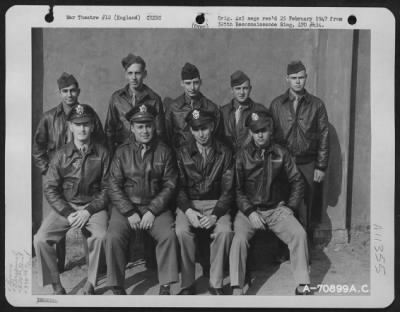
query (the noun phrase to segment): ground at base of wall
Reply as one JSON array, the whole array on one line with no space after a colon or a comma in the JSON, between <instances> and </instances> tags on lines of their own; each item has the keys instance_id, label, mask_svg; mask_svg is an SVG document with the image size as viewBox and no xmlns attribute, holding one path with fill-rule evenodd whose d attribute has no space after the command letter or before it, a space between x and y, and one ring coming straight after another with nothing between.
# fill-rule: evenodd
<instances>
[{"instance_id":1,"label":"ground at base of wall","mask_svg":"<svg viewBox=\"0 0 400 312\"><path fill-rule=\"evenodd\" d=\"M349 244L320 246L313 246L311 253L311 260L310 273L312 285L316 288L313 295L369 295L370 283L370 256L369 233L359 233L356 240ZM270 240L266 242L258 242L253 255L255 260L252 265L251 274L252 285L245 288L246 295L264 295L268 296L281 295L294 295L295 283L292 276L290 262L279 265L273 263L271 250L275 250L275 242ZM66 271L61 274L61 280L66 290L69 295L77 294L86 281L87 268L84 255L82 241L76 240L69 241L67 235L67 246ZM156 271L147 270L143 260L139 258L127 265L125 288L128 294L137 295L157 295L159 290ZM38 278L37 259L33 258L33 278L32 293L36 295L41 294L52 294L51 286L42 287L38 285ZM196 263L196 287L198 295L208 295L208 279L202 276L201 266ZM96 294L110 295L111 291L106 288L106 274L102 273L96 287ZM232 291L229 286L229 273L224 280L224 292L231 295ZM171 294L177 294L180 290L180 285L177 283L171 286Z\"/></svg>"}]
</instances>

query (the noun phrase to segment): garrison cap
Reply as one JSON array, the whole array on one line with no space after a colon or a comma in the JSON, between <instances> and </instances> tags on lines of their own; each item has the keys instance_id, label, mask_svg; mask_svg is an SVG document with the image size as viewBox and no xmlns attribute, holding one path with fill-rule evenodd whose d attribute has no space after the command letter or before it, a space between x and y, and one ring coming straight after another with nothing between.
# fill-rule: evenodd
<instances>
[{"instance_id":1,"label":"garrison cap","mask_svg":"<svg viewBox=\"0 0 400 312\"><path fill-rule=\"evenodd\" d=\"M70 86L74 84L78 87L80 87L79 86L78 82L74 76L65 72L63 72L61 76L57 79L57 82L59 90L60 90L66 87Z\"/></svg>"},{"instance_id":2,"label":"garrison cap","mask_svg":"<svg viewBox=\"0 0 400 312\"><path fill-rule=\"evenodd\" d=\"M294 74L299 72L303 70L305 71L306 69L304 65L301 61L297 60L298 61L293 61L288 64L287 71L287 75Z\"/></svg>"},{"instance_id":3,"label":"garrison cap","mask_svg":"<svg viewBox=\"0 0 400 312\"><path fill-rule=\"evenodd\" d=\"M191 127L198 127L215 121L215 117L213 113L209 111L193 109L190 113L186 115L185 120L187 124Z\"/></svg>"},{"instance_id":4,"label":"garrison cap","mask_svg":"<svg viewBox=\"0 0 400 312\"><path fill-rule=\"evenodd\" d=\"M67 121L75 123L83 123L91 121L95 118L96 114L93 108L90 106L86 104L74 104L67 116Z\"/></svg>"},{"instance_id":5,"label":"garrison cap","mask_svg":"<svg viewBox=\"0 0 400 312\"><path fill-rule=\"evenodd\" d=\"M135 54L130 53L125 57L123 58L121 62L124 69L126 70L133 64L141 64L143 69L143 71L146 67L146 64L142 57L134 55Z\"/></svg>"},{"instance_id":6,"label":"garrison cap","mask_svg":"<svg viewBox=\"0 0 400 312\"><path fill-rule=\"evenodd\" d=\"M187 62L183 67L181 73L181 80L191 80L196 78L200 78L200 74L198 68L194 65L190 63Z\"/></svg>"},{"instance_id":7,"label":"garrison cap","mask_svg":"<svg viewBox=\"0 0 400 312\"><path fill-rule=\"evenodd\" d=\"M269 112L265 111L257 111L248 115L245 121L245 126L250 128L252 130L251 131L255 132L266 127L270 122L273 122L272 116Z\"/></svg>"},{"instance_id":8,"label":"garrison cap","mask_svg":"<svg viewBox=\"0 0 400 312\"><path fill-rule=\"evenodd\" d=\"M237 70L231 75L230 79L231 87L237 86L242 84L247 81L250 81L250 79L243 71L239 70Z\"/></svg>"},{"instance_id":9,"label":"garrison cap","mask_svg":"<svg viewBox=\"0 0 400 312\"><path fill-rule=\"evenodd\" d=\"M156 117L157 113L156 109L152 106L145 104L144 104L137 106L133 107L130 111L127 112L125 116L127 120L129 120L132 124L132 122L136 122L141 123L150 122L154 121L155 117Z\"/></svg>"}]
</instances>

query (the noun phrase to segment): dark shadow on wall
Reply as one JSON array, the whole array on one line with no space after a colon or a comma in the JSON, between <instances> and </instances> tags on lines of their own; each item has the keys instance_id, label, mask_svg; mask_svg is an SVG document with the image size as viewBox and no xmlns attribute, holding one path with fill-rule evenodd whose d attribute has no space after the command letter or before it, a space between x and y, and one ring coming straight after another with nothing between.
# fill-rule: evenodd
<instances>
[{"instance_id":1,"label":"dark shadow on wall","mask_svg":"<svg viewBox=\"0 0 400 312\"><path fill-rule=\"evenodd\" d=\"M32 79L32 135L34 134L43 112L43 77L44 73L43 54L43 34L42 29L32 28L32 71L34 74L35 79ZM42 193L42 176L40 170L32 163L32 177L31 175L32 190L31 206L32 212L32 234L36 233L42 221L43 216L42 203L43 196Z\"/></svg>"},{"instance_id":2,"label":"dark shadow on wall","mask_svg":"<svg viewBox=\"0 0 400 312\"><path fill-rule=\"evenodd\" d=\"M312 262L310 275L312 284L319 284L323 282L324 278L331 266L331 262L323 250L328 246L332 239L332 226L330 218L327 212L328 207L336 207L341 193L342 187L343 165L342 152L337 132L333 125L329 122L329 134L330 152L328 166L326 173L326 180L323 184L315 183L314 202L312 209L312 221L315 228L320 228L319 234L314 236L313 247L311 253Z\"/></svg>"}]
</instances>

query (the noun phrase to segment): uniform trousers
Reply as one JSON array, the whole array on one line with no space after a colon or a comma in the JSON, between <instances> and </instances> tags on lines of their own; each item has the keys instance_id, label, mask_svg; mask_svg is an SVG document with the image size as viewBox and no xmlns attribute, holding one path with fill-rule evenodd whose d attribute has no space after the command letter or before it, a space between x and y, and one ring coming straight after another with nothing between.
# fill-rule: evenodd
<instances>
[{"instance_id":1,"label":"uniform trousers","mask_svg":"<svg viewBox=\"0 0 400 312\"><path fill-rule=\"evenodd\" d=\"M108 286L117 287L124 287L125 275L125 267L128 261L130 240L135 238L135 232L131 227L129 223L128 218L122 215L117 208L113 208L106 237L106 245L107 279ZM156 216L152 228L147 232L153 237L156 242L156 257L158 273L158 278L161 285L173 283L178 281L177 241L175 233L174 222L173 216L171 211L167 210ZM146 209L140 207L141 214L145 213Z\"/></svg>"},{"instance_id":2,"label":"uniform trousers","mask_svg":"<svg viewBox=\"0 0 400 312\"><path fill-rule=\"evenodd\" d=\"M277 208L265 211L258 210L266 223L266 226L276 234L280 240L287 244L290 252L291 265L295 280L299 284L310 284L308 265L308 257L307 236L305 231L301 225L293 215L293 211L283 205ZM249 218L240 211L238 211L234 223L234 235L230 251L229 261L230 267L230 276L231 286L238 286L243 288L245 283L247 254L248 255L249 240L253 237L256 231L252 226Z\"/></svg>"},{"instance_id":3,"label":"uniform trousers","mask_svg":"<svg viewBox=\"0 0 400 312\"><path fill-rule=\"evenodd\" d=\"M303 226L307 233L310 234L311 228L310 230L311 222L311 211L313 202L314 188L314 174L315 166L314 162L306 164L298 164L296 165L304 180L305 189L304 190L304 199L298 208L298 218L300 222Z\"/></svg>"},{"instance_id":4,"label":"uniform trousers","mask_svg":"<svg viewBox=\"0 0 400 312\"><path fill-rule=\"evenodd\" d=\"M196 243L196 233L199 231L209 231L211 240L210 249L210 286L216 288L222 288L223 284L224 264L227 260L233 235L232 228L231 217L229 213L222 216L218 219L215 226L209 230L205 229L197 229L193 227L184 212L179 208L177 209L176 224L176 234L180 245L181 261L182 288L190 287L195 282L195 265ZM210 215L215 205L211 207L199 210L201 212L205 215Z\"/></svg>"},{"instance_id":5,"label":"uniform trousers","mask_svg":"<svg viewBox=\"0 0 400 312\"><path fill-rule=\"evenodd\" d=\"M39 269L39 277L43 286L53 283L59 282L59 272L57 264L57 257L54 245L59 242L65 237L66 233L71 227L67 218L52 210L44 220L38 231L34 237L34 247L38 259ZM88 274L88 282L95 286L96 285L101 249L104 245L107 227L108 216L105 209L91 215L88 221L82 230L82 232L87 239L89 253Z\"/></svg>"}]
</instances>

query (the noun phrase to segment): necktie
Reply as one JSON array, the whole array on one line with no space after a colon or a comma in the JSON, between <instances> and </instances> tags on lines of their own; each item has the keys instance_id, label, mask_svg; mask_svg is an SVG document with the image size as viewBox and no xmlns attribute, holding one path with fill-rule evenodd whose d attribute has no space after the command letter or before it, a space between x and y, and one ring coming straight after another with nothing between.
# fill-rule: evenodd
<instances>
[{"instance_id":1,"label":"necktie","mask_svg":"<svg viewBox=\"0 0 400 312\"><path fill-rule=\"evenodd\" d=\"M261 157L264 161L265 157L265 149L262 149L261 152Z\"/></svg>"},{"instance_id":2,"label":"necktie","mask_svg":"<svg viewBox=\"0 0 400 312\"><path fill-rule=\"evenodd\" d=\"M236 109L235 116L236 124L238 124L241 116L242 114L243 109L244 111L244 106L240 105L239 106L237 110Z\"/></svg>"},{"instance_id":3,"label":"necktie","mask_svg":"<svg viewBox=\"0 0 400 312\"><path fill-rule=\"evenodd\" d=\"M135 107L136 105L136 96L134 93L132 96L132 107Z\"/></svg>"},{"instance_id":4,"label":"necktie","mask_svg":"<svg viewBox=\"0 0 400 312\"><path fill-rule=\"evenodd\" d=\"M142 144L141 151L141 157L143 160L145 153L149 148L146 144Z\"/></svg>"},{"instance_id":5,"label":"necktie","mask_svg":"<svg viewBox=\"0 0 400 312\"><path fill-rule=\"evenodd\" d=\"M87 151L87 147L86 146L82 146L80 149L81 154L84 156L85 155Z\"/></svg>"},{"instance_id":6,"label":"necktie","mask_svg":"<svg viewBox=\"0 0 400 312\"><path fill-rule=\"evenodd\" d=\"M293 107L295 112L297 111L297 107L299 102L300 97L296 95L294 100L293 103Z\"/></svg>"},{"instance_id":7,"label":"necktie","mask_svg":"<svg viewBox=\"0 0 400 312\"><path fill-rule=\"evenodd\" d=\"M194 108L194 102L192 98L190 101L190 105L193 110Z\"/></svg>"}]
</instances>

